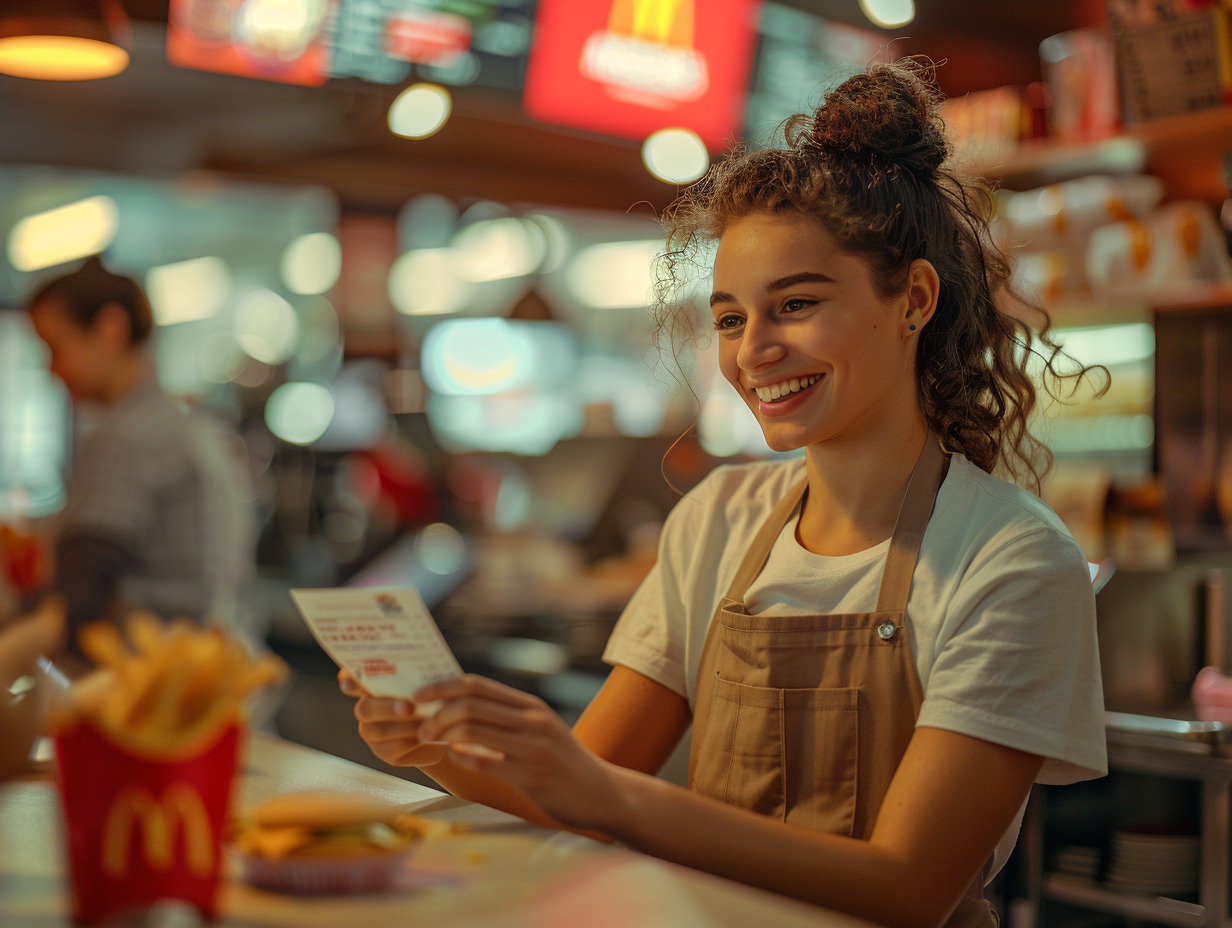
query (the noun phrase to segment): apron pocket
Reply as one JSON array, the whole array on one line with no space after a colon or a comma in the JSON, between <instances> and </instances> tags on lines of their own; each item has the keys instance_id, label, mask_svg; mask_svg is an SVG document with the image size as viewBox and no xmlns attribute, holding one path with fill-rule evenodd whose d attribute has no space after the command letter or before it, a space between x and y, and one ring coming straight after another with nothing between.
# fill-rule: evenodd
<instances>
[{"instance_id":1,"label":"apron pocket","mask_svg":"<svg viewBox=\"0 0 1232 928\"><path fill-rule=\"evenodd\" d=\"M695 791L746 809L806 827L835 834L853 834L857 795L858 753L858 688L788 689L751 686L716 678L713 685L711 709L706 732L694 734L702 738L692 784Z\"/></svg>"},{"instance_id":2,"label":"apron pocket","mask_svg":"<svg viewBox=\"0 0 1232 928\"><path fill-rule=\"evenodd\" d=\"M840 835L853 835L857 797L859 742L859 687L819 689L788 689L782 691L785 756L785 791L786 821L808 828Z\"/></svg>"},{"instance_id":3,"label":"apron pocket","mask_svg":"<svg viewBox=\"0 0 1232 928\"><path fill-rule=\"evenodd\" d=\"M713 699L705 731L693 734L702 739L691 784L695 791L730 804L782 820L785 812L785 782L783 766L782 690L742 685L716 678L712 694Z\"/></svg>"}]
</instances>

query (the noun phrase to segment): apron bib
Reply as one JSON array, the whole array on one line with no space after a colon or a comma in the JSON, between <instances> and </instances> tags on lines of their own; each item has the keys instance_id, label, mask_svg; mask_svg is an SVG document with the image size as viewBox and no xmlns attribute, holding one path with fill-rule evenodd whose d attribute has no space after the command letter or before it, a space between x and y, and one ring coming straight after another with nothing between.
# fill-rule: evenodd
<instances>
[{"instance_id":1,"label":"apron bib","mask_svg":"<svg viewBox=\"0 0 1232 928\"><path fill-rule=\"evenodd\" d=\"M915 727L924 696L908 643L906 605L919 547L949 461L931 434L910 478L887 553L876 610L864 613L752 616L743 602L746 591L762 569L776 539L806 492L806 478L781 501L759 529L709 627L701 657L690 754L689 786L704 795L800 826L866 840ZM948 921L947 928L996 926L997 917L983 897L983 877L971 886Z\"/></svg>"}]
</instances>

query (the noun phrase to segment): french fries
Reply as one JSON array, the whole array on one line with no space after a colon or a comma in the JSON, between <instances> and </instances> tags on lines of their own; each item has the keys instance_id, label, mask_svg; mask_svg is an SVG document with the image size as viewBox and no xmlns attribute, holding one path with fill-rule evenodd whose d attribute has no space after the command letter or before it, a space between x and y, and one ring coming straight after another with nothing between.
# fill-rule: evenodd
<instances>
[{"instance_id":1,"label":"french fries","mask_svg":"<svg viewBox=\"0 0 1232 928\"><path fill-rule=\"evenodd\" d=\"M140 751L167 754L196 745L230 721L241 719L246 698L261 688L281 682L286 676L286 665L272 654L253 658L242 643L218 628L203 628L183 619L166 623L149 613L129 614L121 627L106 621L84 626L77 637L81 648L100 668L70 687L69 698L53 723L64 728L79 720L89 720L115 743Z\"/></svg>"}]
</instances>

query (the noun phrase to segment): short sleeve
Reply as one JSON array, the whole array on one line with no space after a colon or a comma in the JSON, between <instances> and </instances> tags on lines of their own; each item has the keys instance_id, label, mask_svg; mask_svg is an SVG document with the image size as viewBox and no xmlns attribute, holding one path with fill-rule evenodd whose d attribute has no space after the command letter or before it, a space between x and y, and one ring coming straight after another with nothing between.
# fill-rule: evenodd
<instances>
[{"instance_id":1,"label":"short sleeve","mask_svg":"<svg viewBox=\"0 0 1232 928\"><path fill-rule=\"evenodd\" d=\"M1042 783L1069 783L1107 773L1102 696L1095 618L1095 600L1084 556L1071 538L1049 527L1040 527L1009 541L987 555L976 558L959 583L944 619L946 630L929 673L918 724L952 730L1043 756L1046 761L1037 779Z\"/></svg>"},{"instance_id":2,"label":"short sleeve","mask_svg":"<svg viewBox=\"0 0 1232 928\"><path fill-rule=\"evenodd\" d=\"M724 579L720 576L729 531L724 503L730 502L732 488L740 484L742 471L727 466L716 468L673 507L664 523L656 563L621 614L603 655L604 662L626 666L691 700L690 672L695 671L696 653L708 627Z\"/></svg>"},{"instance_id":3,"label":"short sleeve","mask_svg":"<svg viewBox=\"0 0 1232 928\"><path fill-rule=\"evenodd\" d=\"M683 696L687 696L687 687L683 632L668 619L674 612L666 596L660 559L643 581L623 611L604 650L603 659L608 664L625 666Z\"/></svg>"}]
</instances>

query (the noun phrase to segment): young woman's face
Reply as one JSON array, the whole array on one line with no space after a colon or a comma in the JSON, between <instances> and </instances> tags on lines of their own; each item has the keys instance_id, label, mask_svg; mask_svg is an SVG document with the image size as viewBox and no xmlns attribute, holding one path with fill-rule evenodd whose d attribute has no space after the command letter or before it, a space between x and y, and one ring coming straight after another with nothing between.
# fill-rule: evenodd
<instances>
[{"instance_id":1,"label":"young woman's face","mask_svg":"<svg viewBox=\"0 0 1232 928\"><path fill-rule=\"evenodd\" d=\"M918 404L914 370L914 338L907 337L909 321L907 296L886 300L875 288L867 262L843 251L820 223L799 213L756 213L732 222L720 240L716 256L711 303L718 341L720 370L757 416L769 447L780 452L876 429Z\"/></svg>"}]
</instances>

